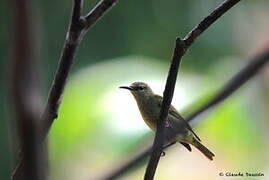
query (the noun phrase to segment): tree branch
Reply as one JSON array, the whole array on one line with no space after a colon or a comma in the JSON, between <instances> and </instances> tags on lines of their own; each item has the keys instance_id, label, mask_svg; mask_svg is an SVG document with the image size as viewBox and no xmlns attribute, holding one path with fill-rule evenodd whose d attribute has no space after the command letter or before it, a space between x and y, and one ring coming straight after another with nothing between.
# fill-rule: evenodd
<instances>
[{"instance_id":1,"label":"tree branch","mask_svg":"<svg viewBox=\"0 0 269 180\"><path fill-rule=\"evenodd\" d=\"M63 93L66 82L71 66L73 62L76 50L80 41L81 36L81 32L83 28L83 27L80 21L81 1L82 0L74 0L73 11L71 20L69 28L64 45L55 77L53 81L51 89L49 93L48 100L46 105L45 110L42 115L41 119L44 124L44 128L42 131L42 137L45 138L55 118L57 118L59 103L60 105L60 99Z\"/></svg>"},{"instance_id":2,"label":"tree branch","mask_svg":"<svg viewBox=\"0 0 269 180\"><path fill-rule=\"evenodd\" d=\"M168 116L168 112L172 99L176 82L178 71L182 56L185 54L185 45L183 41L179 38L176 41L176 43L172 60L166 83L165 89L163 94L164 96L161 109L160 117L158 121L157 122L157 129L153 144L153 151L151 155L149 163L147 167L144 179L147 180L153 179L162 151L163 143L164 132L164 128L167 116Z\"/></svg>"},{"instance_id":3,"label":"tree branch","mask_svg":"<svg viewBox=\"0 0 269 180\"><path fill-rule=\"evenodd\" d=\"M178 38L174 52L174 54L167 79L165 89L163 95L163 100L160 117L157 124L157 129L153 145L153 151L151 155L150 160L147 167L145 175L144 180L153 180L159 160L161 154L163 143L163 135L165 123L168 114L168 110L170 106L172 99L177 77L179 65L182 57L190 46L192 45L195 39L201 35L204 31L233 6L241 0L226 0L204 19L182 40Z\"/></svg>"},{"instance_id":4,"label":"tree branch","mask_svg":"<svg viewBox=\"0 0 269 180\"><path fill-rule=\"evenodd\" d=\"M86 21L86 29L89 29L98 19L114 5L118 0L101 0L88 14L84 17Z\"/></svg>"},{"instance_id":5,"label":"tree branch","mask_svg":"<svg viewBox=\"0 0 269 180\"><path fill-rule=\"evenodd\" d=\"M73 10L71 22L71 25L76 25L77 22L79 22L81 15L82 4L82 0L74 0Z\"/></svg>"},{"instance_id":6,"label":"tree branch","mask_svg":"<svg viewBox=\"0 0 269 180\"><path fill-rule=\"evenodd\" d=\"M130 171L130 170L138 165L141 161L145 160L146 157L149 156L152 151L152 147L145 150L125 164L115 171L114 171L108 176L102 179L103 180L113 180L118 178L126 172ZM164 146L163 149L165 149L169 147L175 143L175 142Z\"/></svg>"},{"instance_id":7,"label":"tree branch","mask_svg":"<svg viewBox=\"0 0 269 180\"><path fill-rule=\"evenodd\" d=\"M185 36L184 41L187 47L188 47L193 43L195 39L201 35L205 30L217 20L231 8L239 2L241 0L225 0L224 2L217 7L206 17L196 26Z\"/></svg>"},{"instance_id":8,"label":"tree branch","mask_svg":"<svg viewBox=\"0 0 269 180\"><path fill-rule=\"evenodd\" d=\"M85 16L80 16L81 6L81 0L74 0L74 5L72 18L71 22L70 27L67 33L67 38L65 42L57 71L48 97L49 97L47 102L46 107L42 116L42 122L46 123L43 132L43 137L45 138L53 122L57 117L58 113L58 109L60 102L61 97L63 93L66 82L71 66L73 62L76 50L82 38L83 38L84 32L97 22L97 20L101 18L104 14L117 0L104 0L99 3Z\"/></svg>"},{"instance_id":9,"label":"tree branch","mask_svg":"<svg viewBox=\"0 0 269 180\"><path fill-rule=\"evenodd\" d=\"M186 120L190 122L193 122L194 118L195 118L200 115L207 110L212 107L223 101L227 98L238 89L245 83L257 74L261 69L264 66L268 63L269 59L269 48L268 48L263 51L264 52L250 59L250 61L247 66L243 68L240 72L234 75L220 90L213 98L206 103L199 109L194 112L187 117ZM101 179L103 180L113 180L118 178L124 175L130 169L135 167L149 155L151 151L151 147L146 150L138 155L137 156L137 157L131 160L121 167L105 177ZM170 145L167 146L163 148L164 149L170 146Z\"/></svg>"},{"instance_id":10,"label":"tree branch","mask_svg":"<svg viewBox=\"0 0 269 180\"><path fill-rule=\"evenodd\" d=\"M98 19L100 19L109 8L114 4L115 4L116 0L103 0L98 3L86 16L81 16L82 0L74 0L73 10L71 20L68 31L66 35L66 39L64 44L56 73L50 89L47 102L44 110L41 116L42 128L40 131L40 141L43 142L54 120L58 115L58 109L61 102L61 97L63 93L67 78L74 60L75 54L78 46L84 35L89 28L96 23ZM15 177L20 168L23 164L23 162L19 162L17 167L13 173Z\"/></svg>"},{"instance_id":11,"label":"tree branch","mask_svg":"<svg viewBox=\"0 0 269 180\"><path fill-rule=\"evenodd\" d=\"M262 67L266 64L269 59L269 49L268 49L262 53L261 54L256 56L249 60L249 64L240 71L222 87L220 91L207 103L205 104L198 110L192 114L185 120L190 121L205 111L219 103L229 96L241 86L245 83L257 73L260 69Z\"/></svg>"}]
</instances>

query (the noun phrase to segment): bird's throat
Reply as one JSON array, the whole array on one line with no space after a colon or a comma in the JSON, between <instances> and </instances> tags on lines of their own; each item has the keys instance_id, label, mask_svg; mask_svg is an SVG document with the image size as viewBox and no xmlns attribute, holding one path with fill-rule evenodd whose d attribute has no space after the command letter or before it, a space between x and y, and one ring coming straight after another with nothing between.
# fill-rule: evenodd
<instances>
[{"instance_id":1,"label":"bird's throat","mask_svg":"<svg viewBox=\"0 0 269 180\"><path fill-rule=\"evenodd\" d=\"M158 103L152 98L153 99L149 98L141 100L136 100L141 114L143 119L148 126L154 131L156 130L157 119L159 118L160 108L158 107Z\"/></svg>"}]
</instances>

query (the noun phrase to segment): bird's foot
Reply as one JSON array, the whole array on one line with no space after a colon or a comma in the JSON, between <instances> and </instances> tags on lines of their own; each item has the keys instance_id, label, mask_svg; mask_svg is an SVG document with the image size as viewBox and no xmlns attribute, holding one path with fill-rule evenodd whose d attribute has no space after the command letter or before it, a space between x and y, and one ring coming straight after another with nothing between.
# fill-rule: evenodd
<instances>
[{"instance_id":1,"label":"bird's foot","mask_svg":"<svg viewBox=\"0 0 269 180\"><path fill-rule=\"evenodd\" d=\"M165 123L165 127L168 128L172 127L171 126L169 122L170 121L166 121Z\"/></svg>"}]
</instances>

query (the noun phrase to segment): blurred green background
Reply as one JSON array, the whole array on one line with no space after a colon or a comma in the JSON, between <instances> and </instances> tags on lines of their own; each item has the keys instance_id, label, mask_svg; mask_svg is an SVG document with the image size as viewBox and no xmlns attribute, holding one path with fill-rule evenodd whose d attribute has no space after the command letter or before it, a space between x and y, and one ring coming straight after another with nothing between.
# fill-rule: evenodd
<instances>
[{"instance_id":1,"label":"blurred green background","mask_svg":"<svg viewBox=\"0 0 269 180\"><path fill-rule=\"evenodd\" d=\"M221 2L220 0L201 0L195 1L171 0L167 1L161 0L121 0L87 34L79 47L61 105L59 115L50 132L49 141L50 179L82 180L91 179L97 179L106 175L150 145L153 134L142 121L134 100L128 92L117 88L121 85L127 85L135 81L143 81L148 82L156 93L162 94L176 37L182 37L188 32L205 16ZM156 179L226 179L219 176L220 172L264 173L265 177L247 178L243 179L269 179L268 128L268 101L269 69L265 67L261 74L250 81L228 99L201 117L194 129L201 138L204 144L215 153L216 157L214 161L210 162L194 148L191 153L177 145L167 150L166 156L162 157L158 167ZM174 106L186 116L211 96L228 80L247 63L246 59L261 49L269 39L269 2L265 0L246 0L241 2L218 21L196 41L183 59L181 66L173 101ZM36 18L33 22L37 30L41 62L43 93L45 99L56 68L67 29L72 5L72 1L57 0L59 1L40 1L36 6ZM9 60L12 43L11 31L12 9L6 1L0 1L0 13L1 17L0 34L0 66L1 70L0 83L1 116L0 127L0 179L9 179L14 162L14 157L16 145L10 104L8 76L10 64ZM128 175L121 178L125 180L134 179L142 179L146 165L142 163ZM84 0L84 14L98 2L94 0Z\"/></svg>"}]
</instances>

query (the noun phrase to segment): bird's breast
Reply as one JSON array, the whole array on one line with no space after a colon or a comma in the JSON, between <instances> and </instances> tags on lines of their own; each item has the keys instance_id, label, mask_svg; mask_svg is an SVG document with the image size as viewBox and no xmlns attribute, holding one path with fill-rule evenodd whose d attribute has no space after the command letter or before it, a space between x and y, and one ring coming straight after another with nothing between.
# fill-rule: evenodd
<instances>
[{"instance_id":1,"label":"bird's breast","mask_svg":"<svg viewBox=\"0 0 269 180\"><path fill-rule=\"evenodd\" d=\"M148 126L153 130L155 131L156 130L157 122L157 121L159 117L160 112L160 108L157 105L149 103L150 104L143 105L139 105L139 109L143 119ZM148 108L145 108L146 107Z\"/></svg>"}]
</instances>

